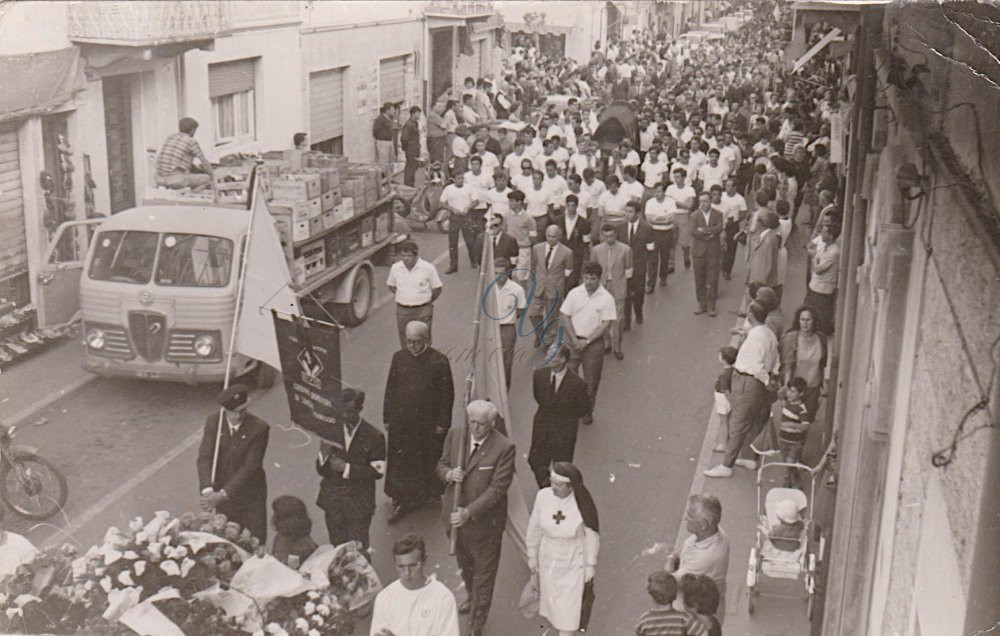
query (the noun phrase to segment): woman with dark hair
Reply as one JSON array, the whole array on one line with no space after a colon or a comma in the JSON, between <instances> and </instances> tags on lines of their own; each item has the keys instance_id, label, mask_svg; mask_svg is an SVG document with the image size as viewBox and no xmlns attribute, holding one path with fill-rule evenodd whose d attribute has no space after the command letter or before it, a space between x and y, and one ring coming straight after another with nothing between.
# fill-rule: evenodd
<instances>
[{"instance_id":1,"label":"woman with dark hair","mask_svg":"<svg viewBox=\"0 0 1000 636\"><path fill-rule=\"evenodd\" d=\"M272 555L283 563L297 569L318 547L311 537L312 523L307 511L305 503L297 497L287 495L278 497L272 501L272 525L276 533L272 548Z\"/></svg>"},{"instance_id":2,"label":"woman with dark hair","mask_svg":"<svg viewBox=\"0 0 1000 636\"><path fill-rule=\"evenodd\" d=\"M594 599L593 582L599 549L599 525L596 507L579 471L572 463L555 461L551 466L550 487L540 490L536 498L527 533L527 547L531 573L539 577L539 614L548 619L561 636L587 628Z\"/></svg>"},{"instance_id":3,"label":"woman with dark hair","mask_svg":"<svg viewBox=\"0 0 1000 636\"><path fill-rule=\"evenodd\" d=\"M819 317L815 309L805 304L796 311L791 329L783 335L780 341L781 373L781 386L787 385L789 380L800 377L806 381L807 387L804 398L804 402L812 418L817 412L828 352L826 336L820 331Z\"/></svg>"}]
</instances>

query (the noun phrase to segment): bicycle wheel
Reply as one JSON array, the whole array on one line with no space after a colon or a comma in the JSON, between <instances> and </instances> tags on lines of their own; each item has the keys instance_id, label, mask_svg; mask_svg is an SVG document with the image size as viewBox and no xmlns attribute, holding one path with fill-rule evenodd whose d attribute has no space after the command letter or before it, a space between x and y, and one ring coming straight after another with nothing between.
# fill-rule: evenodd
<instances>
[{"instance_id":1,"label":"bicycle wheel","mask_svg":"<svg viewBox=\"0 0 1000 636\"><path fill-rule=\"evenodd\" d=\"M39 455L29 454L21 454L9 458L0 471L0 495L9 508L21 516L33 520L41 520L51 517L65 505L68 497L68 487L65 477L47 460Z\"/></svg>"}]
</instances>

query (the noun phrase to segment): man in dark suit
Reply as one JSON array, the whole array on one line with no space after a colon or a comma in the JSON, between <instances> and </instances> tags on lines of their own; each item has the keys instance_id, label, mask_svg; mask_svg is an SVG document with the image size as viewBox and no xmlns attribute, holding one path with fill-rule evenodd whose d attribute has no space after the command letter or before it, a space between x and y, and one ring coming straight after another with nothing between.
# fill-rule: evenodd
<instances>
[{"instance_id":1,"label":"man in dark suit","mask_svg":"<svg viewBox=\"0 0 1000 636\"><path fill-rule=\"evenodd\" d=\"M724 229L724 217L722 212L712 207L710 194L704 191L699 197L699 208L691 214L690 221L693 242L692 249L696 295L699 307L694 313L701 314L707 312L713 318L716 314L716 301L722 254L722 246L720 235Z\"/></svg>"},{"instance_id":2,"label":"man in dark suit","mask_svg":"<svg viewBox=\"0 0 1000 636\"><path fill-rule=\"evenodd\" d=\"M317 504L325 513L325 519L330 543L335 546L351 540L359 541L366 551L369 546L369 525L375 509L375 482L384 476L386 469L386 444L384 434L359 416L365 400L364 392L347 387L342 394L341 426L343 433L343 445L323 442L316 465L317 472L322 476Z\"/></svg>"},{"instance_id":3,"label":"man in dark suit","mask_svg":"<svg viewBox=\"0 0 1000 636\"><path fill-rule=\"evenodd\" d=\"M636 324L643 324L643 311L646 283L646 276L649 256L655 249L655 240L652 228L646 221L641 218L639 202L633 200L626 203L626 224L623 231L625 242L632 250L633 258L633 276L627 280L627 293L624 312L623 329L627 332L631 327L631 318L634 310Z\"/></svg>"},{"instance_id":4,"label":"man in dark suit","mask_svg":"<svg viewBox=\"0 0 1000 636\"><path fill-rule=\"evenodd\" d=\"M217 402L223 409L221 436L218 435L220 420L218 412L207 416L197 460L202 509L216 511L249 531L264 544L267 533L266 510L267 488L263 462L269 438L269 425L246 411L249 389L243 384L235 384L218 393ZM218 436L218 452L213 480L213 463Z\"/></svg>"},{"instance_id":5,"label":"man in dark suit","mask_svg":"<svg viewBox=\"0 0 1000 636\"><path fill-rule=\"evenodd\" d=\"M534 346L538 347L542 345L540 325L547 316L556 317L559 313L559 308L568 290L566 283L567 279L572 273L574 265L572 250L561 242L562 232L559 225L548 225L545 231L545 241L532 247L530 268L535 277L535 285L534 294L530 302L529 316L535 332ZM551 331L548 335L550 340L555 334Z\"/></svg>"},{"instance_id":6,"label":"man in dark suit","mask_svg":"<svg viewBox=\"0 0 1000 636\"><path fill-rule=\"evenodd\" d=\"M493 241L494 258L506 258L512 267L518 256L519 248L516 240L503 230L504 220L503 215L492 213L488 215L485 233L477 236L474 242L474 249L476 254L481 256L483 252L484 240L488 238Z\"/></svg>"},{"instance_id":7,"label":"man in dark suit","mask_svg":"<svg viewBox=\"0 0 1000 636\"><path fill-rule=\"evenodd\" d=\"M496 406L486 400L474 400L466 407L469 435L464 427L455 427L449 430L437 468L438 477L447 484L442 515L448 532L457 531L456 556L469 598L459 605L459 613L472 612L470 635L481 636L489 612L500 555L502 538L507 518L507 493L514 476L515 446L495 427L498 417ZM458 511L453 511L456 489L458 493ZM463 467L462 457L467 457Z\"/></svg>"},{"instance_id":8,"label":"man in dark suit","mask_svg":"<svg viewBox=\"0 0 1000 636\"><path fill-rule=\"evenodd\" d=\"M579 419L590 413L591 405L586 382L578 375L569 371L567 366L571 352L567 345L557 349L550 366L535 369L533 380L533 394L538 406L534 419L528 462L541 489L548 484L551 463L558 461L573 462Z\"/></svg>"},{"instance_id":9,"label":"man in dark suit","mask_svg":"<svg viewBox=\"0 0 1000 636\"><path fill-rule=\"evenodd\" d=\"M566 282L566 291L572 289L580 284L583 263L588 260L591 241L591 233L592 229L589 220L579 215L578 210L579 200L576 194L568 194L565 200L565 213L555 219L555 225L559 226L564 237L560 240L573 252L573 270Z\"/></svg>"}]
</instances>

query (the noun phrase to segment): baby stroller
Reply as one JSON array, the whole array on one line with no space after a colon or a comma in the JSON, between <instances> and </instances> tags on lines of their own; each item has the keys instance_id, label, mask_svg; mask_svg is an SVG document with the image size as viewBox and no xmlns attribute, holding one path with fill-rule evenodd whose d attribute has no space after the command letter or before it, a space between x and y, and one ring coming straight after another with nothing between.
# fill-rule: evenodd
<instances>
[{"instance_id":1,"label":"baby stroller","mask_svg":"<svg viewBox=\"0 0 1000 636\"><path fill-rule=\"evenodd\" d=\"M762 596L761 583L763 578L802 580L806 590L807 617L811 620L815 601L815 583L818 565L824 553L824 540L821 536L816 551L811 549L810 539L814 524L813 517L816 475L820 466L814 468L798 463L788 463L777 461L768 463L765 459L759 466L756 479L758 524L755 543L750 553L747 576L748 598L748 611L752 615L756 608L757 597ZM773 487L768 489L763 477L765 470L773 471L777 469L805 471L811 475L808 499L804 491L795 488ZM794 527L800 523L801 527L796 538L790 538L787 533L776 534L775 530L782 524L785 529ZM771 593L766 596L789 598L782 595ZM794 519L796 523L784 526Z\"/></svg>"}]
</instances>

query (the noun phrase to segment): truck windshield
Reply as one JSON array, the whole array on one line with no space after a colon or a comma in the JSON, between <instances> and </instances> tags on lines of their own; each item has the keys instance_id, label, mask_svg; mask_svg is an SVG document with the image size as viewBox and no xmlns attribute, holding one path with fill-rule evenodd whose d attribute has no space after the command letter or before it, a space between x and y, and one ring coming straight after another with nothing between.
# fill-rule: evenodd
<instances>
[{"instance_id":1,"label":"truck windshield","mask_svg":"<svg viewBox=\"0 0 1000 636\"><path fill-rule=\"evenodd\" d=\"M155 260L158 234L154 232L138 231L104 231L97 235L94 254L88 273L90 279L137 284L144 284L150 281Z\"/></svg>"},{"instance_id":2,"label":"truck windshield","mask_svg":"<svg viewBox=\"0 0 1000 636\"><path fill-rule=\"evenodd\" d=\"M206 287L225 287L229 281L233 255L233 242L228 239L201 235L168 233L163 235L160 244L160 256L156 270L156 283L165 286Z\"/></svg>"}]
</instances>

